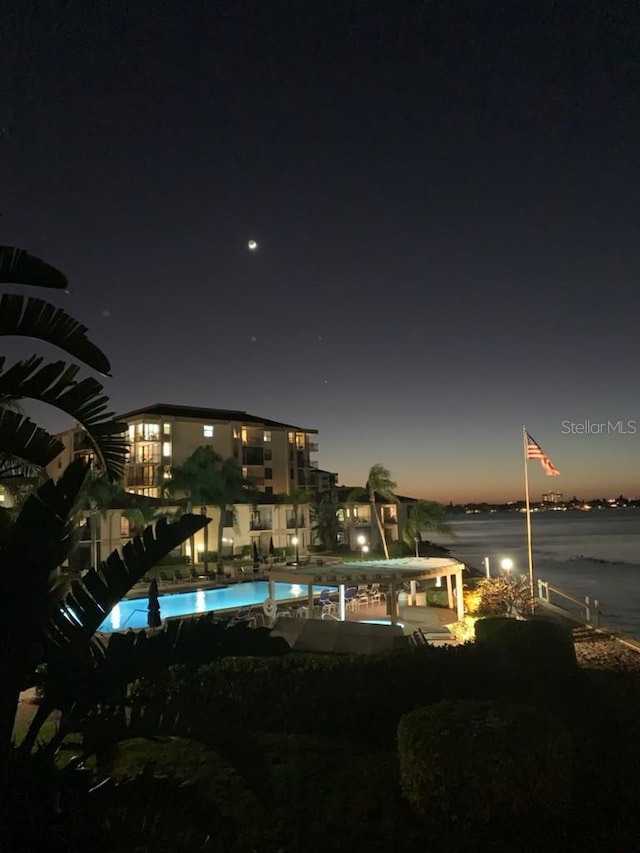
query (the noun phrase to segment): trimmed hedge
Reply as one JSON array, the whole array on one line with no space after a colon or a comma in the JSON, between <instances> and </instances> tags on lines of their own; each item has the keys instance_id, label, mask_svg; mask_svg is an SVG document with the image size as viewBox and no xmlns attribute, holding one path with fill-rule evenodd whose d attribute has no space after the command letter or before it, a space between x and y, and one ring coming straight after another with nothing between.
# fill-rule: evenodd
<instances>
[{"instance_id":1,"label":"trimmed hedge","mask_svg":"<svg viewBox=\"0 0 640 853\"><path fill-rule=\"evenodd\" d=\"M540 619L523 621L501 617L493 617L479 620L475 624L476 643L489 649L494 653L499 664L515 671L526 671L528 675L574 671L577 667L574 645L570 629L563 624Z\"/></svg>"},{"instance_id":2,"label":"trimmed hedge","mask_svg":"<svg viewBox=\"0 0 640 853\"><path fill-rule=\"evenodd\" d=\"M535 817L539 810L547 817L558 818L565 814L571 798L572 756L571 736L565 727L553 717L533 708L494 701L446 701L427 707L419 708L401 718L398 728L398 745L402 792L418 813L433 820L442 819L479 823L523 817Z\"/></svg>"},{"instance_id":3,"label":"trimmed hedge","mask_svg":"<svg viewBox=\"0 0 640 853\"><path fill-rule=\"evenodd\" d=\"M372 738L393 744L399 717L416 707L447 698L483 698L493 695L492 686L495 682L491 660L471 645L454 648L408 647L380 654L349 656L313 656L287 655L280 657L224 657L200 667L189 680L189 689L184 691L184 702L204 703L218 720L233 719L239 725L257 731L304 733L349 733L355 737ZM143 681L137 687L138 695L152 695L159 698L164 690L170 691L171 678Z\"/></svg>"},{"instance_id":4,"label":"trimmed hedge","mask_svg":"<svg viewBox=\"0 0 640 853\"><path fill-rule=\"evenodd\" d=\"M447 608L449 607L447 590L445 589L434 587L428 587L426 591L426 602L428 606Z\"/></svg>"}]
</instances>

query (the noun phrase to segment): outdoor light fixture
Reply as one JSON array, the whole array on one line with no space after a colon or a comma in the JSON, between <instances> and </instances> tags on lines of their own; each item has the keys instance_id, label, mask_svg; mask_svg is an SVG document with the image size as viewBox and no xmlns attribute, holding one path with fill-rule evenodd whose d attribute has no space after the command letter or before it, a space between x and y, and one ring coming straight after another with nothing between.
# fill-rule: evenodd
<instances>
[{"instance_id":1,"label":"outdoor light fixture","mask_svg":"<svg viewBox=\"0 0 640 853\"><path fill-rule=\"evenodd\" d=\"M360 547L361 551L361 559L364 559L364 554L368 552L369 548L366 544L366 538L363 534L359 534L357 538L357 542Z\"/></svg>"},{"instance_id":2,"label":"outdoor light fixture","mask_svg":"<svg viewBox=\"0 0 640 853\"><path fill-rule=\"evenodd\" d=\"M509 572L513 568L514 564L512 559L508 558L501 559L500 566L504 571Z\"/></svg>"},{"instance_id":3,"label":"outdoor light fixture","mask_svg":"<svg viewBox=\"0 0 640 853\"><path fill-rule=\"evenodd\" d=\"M299 550L298 546L299 544L299 540L297 536L293 536L291 540L291 542L295 547L295 558L296 566L299 562Z\"/></svg>"}]
</instances>

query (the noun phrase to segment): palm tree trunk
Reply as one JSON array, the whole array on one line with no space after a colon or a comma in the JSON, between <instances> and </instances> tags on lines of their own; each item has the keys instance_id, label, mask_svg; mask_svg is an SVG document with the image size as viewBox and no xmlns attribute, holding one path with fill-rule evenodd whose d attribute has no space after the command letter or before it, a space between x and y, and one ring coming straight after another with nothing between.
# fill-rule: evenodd
<instances>
[{"instance_id":1,"label":"palm tree trunk","mask_svg":"<svg viewBox=\"0 0 640 853\"><path fill-rule=\"evenodd\" d=\"M197 577L196 564L196 558L195 537L191 535L190 540L191 564L191 571L192 577Z\"/></svg>"},{"instance_id":2,"label":"palm tree trunk","mask_svg":"<svg viewBox=\"0 0 640 853\"><path fill-rule=\"evenodd\" d=\"M217 545L217 574L223 574L222 552L223 542L222 544L226 508L226 504L218 507L219 513Z\"/></svg>"},{"instance_id":3,"label":"palm tree trunk","mask_svg":"<svg viewBox=\"0 0 640 853\"><path fill-rule=\"evenodd\" d=\"M374 517L375 517L385 556L385 559L389 560L389 554L384 529L381 518L377 511L375 501L375 495L372 500L371 496L370 499L371 511Z\"/></svg>"},{"instance_id":4,"label":"palm tree trunk","mask_svg":"<svg viewBox=\"0 0 640 853\"><path fill-rule=\"evenodd\" d=\"M97 531L97 513L95 510L91 510L89 519L90 525L90 541L91 553L90 560L92 568L97 569L98 567L98 554Z\"/></svg>"},{"instance_id":5,"label":"palm tree trunk","mask_svg":"<svg viewBox=\"0 0 640 853\"><path fill-rule=\"evenodd\" d=\"M209 544L208 527L208 523L203 530L204 551L203 560L203 564L204 574L208 576L208 558Z\"/></svg>"}]
</instances>

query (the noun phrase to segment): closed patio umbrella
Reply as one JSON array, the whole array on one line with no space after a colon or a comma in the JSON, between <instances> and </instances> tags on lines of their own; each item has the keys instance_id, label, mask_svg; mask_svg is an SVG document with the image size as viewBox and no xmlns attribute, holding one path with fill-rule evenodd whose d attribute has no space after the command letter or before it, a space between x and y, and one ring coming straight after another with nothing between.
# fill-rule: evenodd
<instances>
[{"instance_id":1,"label":"closed patio umbrella","mask_svg":"<svg viewBox=\"0 0 640 853\"><path fill-rule=\"evenodd\" d=\"M147 619L149 628L157 628L161 626L160 604L158 594L158 586L156 578L152 578L149 586L148 597L148 615Z\"/></svg>"}]
</instances>

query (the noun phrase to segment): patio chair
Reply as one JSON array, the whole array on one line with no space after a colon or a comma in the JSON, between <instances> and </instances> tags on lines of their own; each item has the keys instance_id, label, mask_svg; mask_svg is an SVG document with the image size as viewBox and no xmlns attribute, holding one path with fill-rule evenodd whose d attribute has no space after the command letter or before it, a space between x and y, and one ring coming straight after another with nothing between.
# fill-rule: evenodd
<instances>
[{"instance_id":1,"label":"patio chair","mask_svg":"<svg viewBox=\"0 0 640 853\"><path fill-rule=\"evenodd\" d=\"M380 590L380 586L378 582L371 584L368 592L369 604L380 604L382 600L383 594Z\"/></svg>"},{"instance_id":2,"label":"patio chair","mask_svg":"<svg viewBox=\"0 0 640 853\"><path fill-rule=\"evenodd\" d=\"M335 612L337 608L335 602L330 599L331 590L327 589L323 589L320 594L319 603L322 613L329 612Z\"/></svg>"},{"instance_id":3,"label":"patio chair","mask_svg":"<svg viewBox=\"0 0 640 853\"><path fill-rule=\"evenodd\" d=\"M164 582L165 583L172 583L173 579L168 576L167 572L163 571L159 571L158 574L160 581Z\"/></svg>"},{"instance_id":4,"label":"patio chair","mask_svg":"<svg viewBox=\"0 0 640 853\"><path fill-rule=\"evenodd\" d=\"M187 579L183 573L180 569L176 569L174 572L174 577L175 581L179 582L183 582Z\"/></svg>"},{"instance_id":5,"label":"patio chair","mask_svg":"<svg viewBox=\"0 0 640 853\"><path fill-rule=\"evenodd\" d=\"M350 587L345 590L345 605L346 609L350 609L355 610L356 606L359 606L359 601L356 587Z\"/></svg>"},{"instance_id":6,"label":"patio chair","mask_svg":"<svg viewBox=\"0 0 640 853\"><path fill-rule=\"evenodd\" d=\"M359 585L357 589L357 597L360 605L369 606L370 600L369 590L366 585Z\"/></svg>"}]
</instances>

